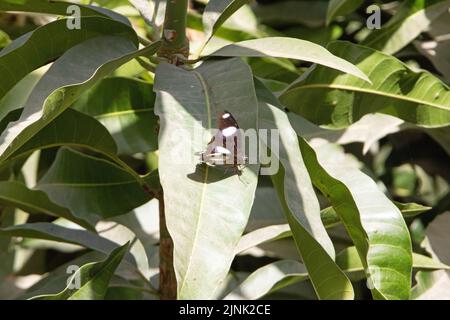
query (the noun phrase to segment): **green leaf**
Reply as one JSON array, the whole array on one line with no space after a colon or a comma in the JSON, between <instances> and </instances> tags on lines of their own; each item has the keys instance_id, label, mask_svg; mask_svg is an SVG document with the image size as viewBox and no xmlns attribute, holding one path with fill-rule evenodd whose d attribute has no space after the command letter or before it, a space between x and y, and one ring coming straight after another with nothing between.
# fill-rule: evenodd
<instances>
[{"instance_id":1,"label":"green leaf","mask_svg":"<svg viewBox=\"0 0 450 320\"><path fill-rule=\"evenodd\" d=\"M284 238L292 235L289 225L285 224L279 225L273 225L257 229L244 235L240 240L235 250L236 254L243 252L248 249L269 241L274 241L278 239Z\"/></svg>"},{"instance_id":2,"label":"green leaf","mask_svg":"<svg viewBox=\"0 0 450 320\"><path fill-rule=\"evenodd\" d=\"M396 201L392 201L400 210L404 218L409 218L414 217L420 214L430 210L433 208L425 206L415 203L401 203Z\"/></svg>"},{"instance_id":3,"label":"green leaf","mask_svg":"<svg viewBox=\"0 0 450 320\"><path fill-rule=\"evenodd\" d=\"M393 203L400 211L404 219L414 217L431 209L431 207L424 206L416 203L401 203L393 200ZM335 225L340 223L341 221L338 215L333 207L329 207L321 210L321 217L322 221L327 228Z\"/></svg>"},{"instance_id":4,"label":"green leaf","mask_svg":"<svg viewBox=\"0 0 450 320\"><path fill-rule=\"evenodd\" d=\"M395 117L383 114L368 114L364 116L358 121L344 129L338 130L332 130L320 127L310 122L304 118L294 113L289 113L288 116L292 126L298 135L308 140L316 138L320 138L342 145L357 142L363 143L363 154L366 154L375 143L390 134L400 131L401 127L404 123L404 121Z\"/></svg>"},{"instance_id":5,"label":"green leaf","mask_svg":"<svg viewBox=\"0 0 450 320\"><path fill-rule=\"evenodd\" d=\"M0 181L0 204L4 206L10 206L19 208L29 213L34 214L42 213L57 217L61 217L76 223L88 229L93 230L93 226L86 221L75 216L67 209L57 205L49 200L48 196L44 192L37 190L31 190L21 183L13 181Z\"/></svg>"},{"instance_id":6,"label":"green leaf","mask_svg":"<svg viewBox=\"0 0 450 320\"><path fill-rule=\"evenodd\" d=\"M364 272L364 267L359 255L356 247L352 246L347 248L343 250L337 255L336 260L340 267L347 272ZM432 270L449 269L450 267L433 258L420 254L416 253L412 253L413 263L413 268L417 270Z\"/></svg>"},{"instance_id":7,"label":"green leaf","mask_svg":"<svg viewBox=\"0 0 450 320\"><path fill-rule=\"evenodd\" d=\"M137 9L144 20L147 24L153 28L152 32L155 37L159 38L160 36L161 26L163 25L165 16L166 0L129 0L130 3ZM102 0L105 2L110 2L110 0ZM100 5L104 6L103 4Z\"/></svg>"},{"instance_id":8,"label":"green leaf","mask_svg":"<svg viewBox=\"0 0 450 320\"><path fill-rule=\"evenodd\" d=\"M56 61L35 87L26 104L19 120L9 124L6 130L0 137L0 161L3 161L9 157L72 104L83 92L91 87L99 80L121 65L141 55L154 54L161 43L157 42L141 50L136 50L135 44L129 40L122 37L112 36L104 36L88 40L72 48ZM91 59L85 59L87 55Z\"/></svg>"},{"instance_id":9,"label":"green leaf","mask_svg":"<svg viewBox=\"0 0 450 320\"><path fill-rule=\"evenodd\" d=\"M66 287L68 278L72 275L67 273L69 266L82 266L87 263L104 260L113 249L112 247L106 254L95 251L90 251L86 253L79 256L78 257L63 264L54 269L40 280L27 289L25 292L17 297L18 300L22 300L29 299L33 297L42 295L46 295L63 291Z\"/></svg>"},{"instance_id":10,"label":"green leaf","mask_svg":"<svg viewBox=\"0 0 450 320\"><path fill-rule=\"evenodd\" d=\"M38 296L31 299L32 300L100 300L104 298L108 290L109 283L117 268L121 262L129 248L129 243L126 243L124 246L114 249L110 254L107 259L101 262L89 263L82 266L72 277L68 282L68 287L58 294ZM81 287L76 288L77 283L77 279L79 279Z\"/></svg>"},{"instance_id":11,"label":"green leaf","mask_svg":"<svg viewBox=\"0 0 450 320\"><path fill-rule=\"evenodd\" d=\"M0 52L0 69L2 73L9 76L0 77L0 98L4 96L7 92L25 76L31 72L51 62L59 57L65 52L83 41L104 35L111 35L122 36L132 41L136 47L138 40L135 32L128 26L120 22L103 17L84 17L80 19L81 29L77 29L71 30L67 28L67 19L57 20L40 27L22 36L15 40L7 47Z\"/></svg>"},{"instance_id":12,"label":"green leaf","mask_svg":"<svg viewBox=\"0 0 450 320\"><path fill-rule=\"evenodd\" d=\"M53 121L46 126L37 134L29 140L21 147L11 154L7 161L13 161L29 154L37 150L59 146L67 146L87 148L93 151L114 157L117 151L117 146L107 130L96 120L75 110L67 109Z\"/></svg>"},{"instance_id":13,"label":"green leaf","mask_svg":"<svg viewBox=\"0 0 450 320\"><path fill-rule=\"evenodd\" d=\"M114 249L126 241L134 240L135 236L133 232L125 228L118 230L112 230L118 228L108 228L109 234L105 234L105 232L100 229L101 236L89 231L69 228L53 223L30 223L17 225L0 229L0 236L15 237L19 237L28 239L37 239L77 245L107 255ZM148 280L146 280L145 275L149 276L148 269L149 260L151 257L150 252L155 249L151 247L143 248L141 241L134 241L130 254L126 255L122 272L133 278L145 280L148 285ZM39 293L48 293L50 290L44 290ZM109 240L108 237L115 240Z\"/></svg>"},{"instance_id":14,"label":"green leaf","mask_svg":"<svg viewBox=\"0 0 450 320\"><path fill-rule=\"evenodd\" d=\"M236 249L236 254L241 253L248 249L270 241L273 241L287 237L291 237L292 233L288 224L276 224L262 227L247 233L242 237ZM414 203L401 203L393 201L393 203L399 208L404 218L410 218L418 215L431 209L431 207L427 207ZM323 225L327 228L331 228L341 223L342 221L333 207L328 207L321 210L320 214ZM255 201L255 206L260 199L256 196Z\"/></svg>"},{"instance_id":15,"label":"green leaf","mask_svg":"<svg viewBox=\"0 0 450 320\"><path fill-rule=\"evenodd\" d=\"M450 83L450 41L444 41L448 36L450 32L448 26L448 22L450 18L450 12L448 12L442 14L438 19L434 20L427 31L427 35L431 37L432 39L417 40L412 43L418 51L432 62L437 71L443 75L446 83Z\"/></svg>"},{"instance_id":16,"label":"green leaf","mask_svg":"<svg viewBox=\"0 0 450 320\"><path fill-rule=\"evenodd\" d=\"M417 283L413 288L411 292L411 300L448 300L450 297L450 271L439 270L441 271L420 271L416 274L415 279Z\"/></svg>"},{"instance_id":17,"label":"green leaf","mask_svg":"<svg viewBox=\"0 0 450 320\"><path fill-rule=\"evenodd\" d=\"M0 11L11 11L24 12L39 13L59 15L68 15L67 8L70 6L75 5L79 7L82 16L102 16L111 18L120 21L125 24L130 24L127 18L113 11L99 7L86 5L82 5L78 3L72 3L63 1L35 0L5 0L0 3Z\"/></svg>"},{"instance_id":18,"label":"green leaf","mask_svg":"<svg viewBox=\"0 0 450 320\"><path fill-rule=\"evenodd\" d=\"M367 276L373 284L372 292L374 299L408 299L411 283L411 268L412 264L411 249L411 242L408 230L399 210L379 189L375 182L356 168L346 165L345 155L337 146L330 144L324 144L314 150L305 140L300 139L300 145L305 162L314 184L328 199L342 220L363 261Z\"/></svg>"},{"instance_id":19,"label":"green leaf","mask_svg":"<svg viewBox=\"0 0 450 320\"><path fill-rule=\"evenodd\" d=\"M107 254L118 246L116 243L106 239L90 231L80 230L63 227L52 223L38 222L40 223L33 223L16 225L0 229L0 236L18 237L27 238L48 240L79 245L99 252Z\"/></svg>"},{"instance_id":20,"label":"green leaf","mask_svg":"<svg viewBox=\"0 0 450 320\"><path fill-rule=\"evenodd\" d=\"M430 271L421 271L416 274L417 285L412 289L411 295L412 299L421 300L450 299L450 270ZM450 237L448 232L450 224L450 212L447 211L436 217L428 226L426 230L426 239L421 245L430 252L434 258L446 264L450 264L450 251L448 250L448 246Z\"/></svg>"},{"instance_id":21,"label":"green leaf","mask_svg":"<svg viewBox=\"0 0 450 320\"><path fill-rule=\"evenodd\" d=\"M293 38L283 37L267 37L267 38L247 40L228 45L208 55L213 56L232 57L236 56L241 57L270 57L287 58L300 60L315 63L347 73L355 76L366 81L370 82L367 76L357 67L345 60L332 54L326 49L321 46L311 42Z\"/></svg>"},{"instance_id":22,"label":"green leaf","mask_svg":"<svg viewBox=\"0 0 450 320\"><path fill-rule=\"evenodd\" d=\"M103 124L109 131L118 145L118 149L119 154L133 154L141 152L154 151L157 147L157 119L154 113L154 108L155 96L152 85L139 80L127 78L114 77L104 79L83 95L78 99L72 107L95 118Z\"/></svg>"},{"instance_id":23,"label":"green leaf","mask_svg":"<svg viewBox=\"0 0 450 320\"><path fill-rule=\"evenodd\" d=\"M429 1L419 0L409 0L404 2L397 12L389 22L380 29L372 31L362 44L384 52L388 54L394 54L403 48L429 27L433 21L440 17L443 13L447 12L450 5L450 0L433 0Z\"/></svg>"},{"instance_id":24,"label":"green leaf","mask_svg":"<svg viewBox=\"0 0 450 320\"><path fill-rule=\"evenodd\" d=\"M8 35L4 31L0 30L0 50L4 48L5 47L10 44L11 40Z\"/></svg>"},{"instance_id":25,"label":"green leaf","mask_svg":"<svg viewBox=\"0 0 450 320\"><path fill-rule=\"evenodd\" d=\"M275 106L277 102L270 92L257 82L257 91L260 104L260 127L264 129L279 129L280 146L279 155L273 149L272 156L277 157L276 162L281 161L279 171L271 177L293 234L298 250L307 269L316 292L320 299L353 299L353 291L351 283L334 262L334 248L320 219L320 208L298 146L296 133L291 127L286 114Z\"/></svg>"},{"instance_id":26,"label":"green leaf","mask_svg":"<svg viewBox=\"0 0 450 320\"><path fill-rule=\"evenodd\" d=\"M25 104L34 87L43 75L47 69L47 67L43 67L39 69L32 72L26 76L21 80L0 99L0 118L2 122L7 121L6 117L11 116L12 113L17 113L20 117L21 110ZM2 125L1 132L5 128L8 122L3 126ZM18 117L13 119L18 120Z\"/></svg>"},{"instance_id":27,"label":"green leaf","mask_svg":"<svg viewBox=\"0 0 450 320\"><path fill-rule=\"evenodd\" d=\"M330 24L336 17L340 16L344 16L355 11L356 10L364 3L364 0L331 0L328 5L327 14L327 24Z\"/></svg>"},{"instance_id":28,"label":"green leaf","mask_svg":"<svg viewBox=\"0 0 450 320\"><path fill-rule=\"evenodd\" d=\"M219 27L235 12L241 7L251 1L249 0L210 0L206 6L203 15L203 25L206 39L208 41Z\"/></svg>"},{"instance_id":29,"label":"green leaf","mask_svg":"<svg viewBox=\"0 0 450 320\"><path fill-rule=\"evenodd\" d=\"M149 0L151 1L145 0L129 0L130 4L137 9L144 20L150 27L154 24L152 22L154 14L154 0Z\"/></svg>"},{"instance_id":30,"label":"green leaf","mask_svg":"<svg viewBox=\"0 0 450 320\"><path fill-rule=\"evenodd\" d=\"M218 113L226 110L233 114L242 130L255 129L257 125L257 104L252 76L248 66L238 58L225 60L206 62L196 69L189 71L165 63L158 65L154 88L157 92L156 113L160 118L161 127L159 137L159 174L164 193L166 219L168 229L174 242L174 266L178 284L178 299L204 299L213 297L226 277L234 256L234 251L247 223L254 197L258 176L259 165L251 164L243 169L241 176L224 172L221 168L214 168L201 164L195 153L204 150L211 137L209 130L215 127L216 120Z\"/></svg>"},{"instance_id":31,"label":"green leaf","mask_svg":"<svg viewBox=\"0 0 450 320\"><path fill-rule=\"evenodd\" d=\"M356 65L371 78L373 85L349 75L344 75L320 66L310 69L307 76L287 89L280 97L281 102L291 110L316 124L337 128L345 127L355 122L365 115L371 113L382 113L392 115L421 126L430 127L450 125L450 93L447 86L427 72L414 72L397 59L365 47L345 42L337 41L330 44L328 48L332 53L343 58Z\"/></svg>"},{"instance_id":32,"label":"green leaf","mask_svg":"<svg viewBox=\"0 0 450 320\"><path fill-rule=\"evenodd\" d=\"M234 300L238 299L255 300L260 298L269 293L292 283L289 278L295 282L301 281L308 278L308 274L304 265L296 261L290 260L282 260L267 265L258 269L245 279L245 281L223 299L228 300Z\"/></svg>"},{"instance_id":33,"label":"green leaf","mask_svg":"<svg viewBox=\"0 0 450 320\"><path fill-rule=\"evenodd\" d=\"M259 299L270 293L297 282L307 280L308 274L303 264L296 261L288 260L281 260L262 267L252 273L238 286L227 295L224 299L250 299L254 300ZM363 272L364 268L355 247L349 247L340 252L336 257L336 261L339 265L349 276ZM431 270L446 269L450 268L436 260L419 254L413 253L413 268L422 270L426 269Z\"/></svg>"},{"instance_id":34,"label":"green leaf","mask_svg":"<svg viewBox=\"0 0 450 320\"><path fill-rule=\"evenodd\" d=\"M69 209L75 215L93 223L99 219L112 217L126 213L150 200L150 196L132 174L114 164L105 160L88 156L70 149L62 148L58 153L54 162L50 168L35 187L45 192L52 201Z\"/></svg>"}]
</instances>

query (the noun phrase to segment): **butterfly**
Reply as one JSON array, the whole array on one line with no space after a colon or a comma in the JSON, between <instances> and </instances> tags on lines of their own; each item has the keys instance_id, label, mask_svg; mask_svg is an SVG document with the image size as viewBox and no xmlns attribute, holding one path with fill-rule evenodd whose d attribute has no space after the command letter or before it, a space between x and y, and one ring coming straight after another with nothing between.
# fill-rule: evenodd
<instances>
[{"instance_id":1,"label":"butterfly","mask_svg":"<svg viewBox=\"0 0 450 320\"><path fill-rule=\"evenodd\" d=\"M240 165L245 165L247 161L247 158L242 150L243 148L242 141L243 143L241 132L236 120L231 113L227 111L223 111L218 116L217 121L218 131L212 138L210 142L209 142L205 151L198 153L201 163L204 163L210 166L214 166L218 165L223 166L230 166L240 174Z\"/></svg>"}]
</instances>

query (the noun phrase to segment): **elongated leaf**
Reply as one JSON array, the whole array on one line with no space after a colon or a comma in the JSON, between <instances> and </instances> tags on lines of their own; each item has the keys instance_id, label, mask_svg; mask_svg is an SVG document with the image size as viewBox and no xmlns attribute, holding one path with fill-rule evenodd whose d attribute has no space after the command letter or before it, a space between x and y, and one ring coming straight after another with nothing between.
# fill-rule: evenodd
<instances>
[{"instance_id":1,"label":"elongated leaf","mask_svg":"<svg viewBox=\"0 0 450 320\"><path fill-rule=\"evenodd\" d=\"M362 42L362 44L384 52L388 54L393 54L403 48L429 27L433 21L440 17L443 13L447 12L450 5L450 0L433 0L429 1L417 0L407 0L399 10L387 24L380 29L377 29L370 33L368 37Z\"/></svg>"},{"instance_id":2,"label":"elongated leaf","mask_svg":"<svg viewBox=\"0 0 450 320\"><path fill-rule=\"evenodd\" d=\"M243 41L228 45L212 53L208 56L218 56L231 57L235 56L254 57L272 57L296 59L315 63L335 69L355 76L366 81L370 82L366 75L357 67L345 60L332 54L326 49L314 43L307 41L293 38L281 37L269 37L265 38L249 40Z\"/></svg>"},{"instance_id":3,"label":"elongated leaf","mask_svg":"<svg viewBox=\"0 0 450 320\"><path fill-rule=\"evenodd\" d=\"M154 23L152 23L153 18L154 10L153 6L155 1L151 0L129 0L129 1L139 12L146 23L150 26Z\"/></svg>"},{"instance_id":4,"label":"elongated leaf","mask_svg":"<svg viewBox=\"0 0 450 320\"><path fill-rule=\"evenodd\" d=\"M286 113L274 106L278 103L268 90L257 83L258 95L260 102L260 127L266 129L279 129L280 141L280 148L279 155L273 150L272 156L277 156L276 161L281 161L279 170L272 178L276 190L293 234L298 250L307 269L316 292L320 299L353 299L353 292L351 283L334 262L334 248L320 219L320 208L298 146L296 134L290 125Z\"/></svg>"},{"instance_id":5,"label":"elongated leaf","mask_svg":"<svg viewBox=\"0 0 450 320\"><path fill-rule=\"evenodd\" d=\"M59 294L39 296L32 298L32 300L100 300L104 298L108 289L108 285L117 268L125 255L129 248L129 243L126 243L124 246L114 249L110 254L107 259L101 262L85 264L76 272L69 281L68 286ZM78 288L75 288L77 284L82 285Z\"/></svg>"},{"instance_id":6,"label":"elongated leaf","mask_svg":"<svg viewBox=\"0 0 450 320\"><path fill-rule=\"evenodd\" d=\"M71 109L67 109L53 121L42 129L39 133L26 142L26 143L10 156L9 160L11 161L38 150L62 145L87 148L100 153L112 156L116 154L117 150L116 144L108 132L99 122L92 118L81 113Z\"/></svg>"},{"instance_id":7,"label":"elongated leaf","mask_svg":"<svg viewBox=\"0 0 450 320\"><path fill-rule=\"evenodd\" d=\"M116 165L102 159L94 158L63 147L58 153L54 163L38 183L36 187L46 193L52 201L71 210L77 217L81 217L90 222L96 222L98 219L112 217L126 213L150 200L150 196L139 183L133 175Z\"/></svg>"},{"instance_id":8,"label":"elongated leaf","mask_svg":"<svg viewBox=\"0 0 450 320\"><path fill-rule=\"evenodd\" d=\"M60 15L68 15L73 13L67 11L68 7L75 5L79 7L82 16L105 16L119 21L125 24L130 24L127 18L113 11L105 9L101 7L92 6L62 1L36 0L5 0L0 2L0 11L12 11L25 12L40 13Z\"/></svg>"},{"instance_id":9,"label":"elongated leaf","mask_svg":"<svg viewBox=\"0 0 450 320\"><path fill-rule=\"evenodd\" d=\"M364 0L331 0L328 5L327 14L327 24L330 24L335 18L339 16L346 15L353 12L361 6L364 2Z\"/></svg>"},{"instance_id":10,"label":"elongated leaf","mask_svg":"<svg viewBox=\"0 0 450 320\"><path fill-rule=\"evenodd\" d=\"M448 37L450 33L448 26L448 22L450 18L450 11L447 11L432 23L426 33L433 39L422 40L424 41L417 40L413 42L414 45L418 51L432 62L434 66L444 77L446 83L450 83L450 41L445 41Z\"/></svg>"},{"instance_id":11,"label":"elongated leaf","mask_svg":"<svg viewBox=\"0 0 450 320\"><path fill-rule=\"evenodd\" d=\"M67 109L53 121L36 134L21 147L12 154L0 166L5 166L16 160L20 160L34 151L59 146L67 146L79 148L85 148L105 156L129 172L142 184L146 183L150 188L153 185L150 177L148 182L142 178L116 155L117 151L117 147L113 138L105 128L96 120L90 117L72 109Z\"/></svg>"},{"instance_id":12,"label":"elongated leaf","mask_svg":"<svg viewBox=\"0 0 450 320\"><path fill-rule=\"evenodd\" d=\"M13 226L0 229L0 235L2 236L19 237L55 241L79 245L99 252L108 254L112 250L118 246L116 243L101 237L93 232L68 228L51 223L39 222L41 223L35 223L15 225Z\"/></svg>"},{"instance_id":13,"label":"elongated leaf","mask_svg":"<svg viewBox=\"0 0 450 320\"><path fill-rule=\"evenodd\" d=\"M282 281L287 278L294 277L294 281L297 282L309 278L305 266L298 262L291 260L281 260L283 261L278 261L260 268L251 274L240 286L225 297L225 300L232 299L242 299L255 300L260 298L271 291L287 285L290 284L289 281ZM278 288L273 287L278 284Z\"/></svg>"},{"instance_id":14,"label":"elongated leaf","mask_svg":"<svg viewBox=\"0 0 450 320\"><path fill-rule=\"evenodd\" d=\"M141 55L155 53L159 46L159 42L140 50L136 50L135 44L129 40L122 37L112 36L104 36L88 40L72 48L56 61L36 86L26 104L19 120L9 124L6 130L0 137L0 161L4 160L25 144L29 140L66 109L80 96L82 92L88 89L97 81L121 65ZM84 57L89 55L90 59Z\"/></svg>"},{"instance_id":15,"label":"elongated leaf","mask_svg":"<svg viewBox=\"0 0 450 320\"><path fill-rule=\"evenodd\" d=\"M304 266L300 262L289 260L282 260L267 265L256 270L226 296L225 299L258 299L263 297L269 293L280 289L291 284L308 279L308 274ZM340 252L336 257L336 261L343 270L350 276L363 272L365 271L355 247L350 247ZM431 270L448 269L450 267L431 258L419 254L413 253L413 268L421 270Z\"/></svg>"},{"instance_id":16,"label":"elongated leaf","mask_svg":"<svg viewBox=\"0 0 450 320\"><path fill-rule=\"evenodd\" d=\"M271 225L254 230L244 235L241 239L236 249L236 254L241 253L248 249L270 241L274 241L283 238L293 236L288 224L274 224L276 225ZM404 218L410 218L418 215L431 209L431 207L427 207L414 203L405 203L393 202L400 210ZM320 214L322 222L326 228L330 228L342 223L341 219L333 207L328 207L321 210ZM255 200L255 204L258 199L256 196Z\"/></svg>"},{"instance_id":17,"label":"elongated leaf","mask_svg":"<svg viewBox=\"0 0 450 320\"><path fill-rule=\"evenodd\" d=\"M159 37L159 30L163 24L165 15L166 0L128 0L139 12L143 18L146 23L154 28L153 33L156 37Z\"/></svg>"},{"instance_id":18,"label":"elongated leaf","mask_svg":"<svg viewBox=\"0 0 450 320\"><path fill-rule=\"evenodd\" d=\"M394 201L393 203L399 208L404 218L409 218L414 217L427 211L431 210L433 208L414 203L402 203Z\"/></svg>"},{"instance_id":19,"label":"elongated leaf","mask_svg":"<svg viewBox=\"0 0 450 320\"><path fill-rule=\"evenodd\" d=\"M230 112L243 130L257 128L257 104L252 76L247 65L239 59L229 59L212 62L206 62L192 71L187 71L168 64L160 64L156 72L155 89L157 93L156 113L160 118L161 127L159 138L159 174L164 193L167 226L174 243L174 265L178 286L178 299L212 298L225 278L232 262L235 248L243 232L250 213L256 188L259 165L251 164L244 168L241 176L227 174L221 169L199 164L199 160L195 153L204 150L211 138L208 130L214 128L218 113L226 110Z\"/></svg>"},{"instance_id":20,"label":"elongated leaf","mask_svg":"<svg viewBox=\"0 0 450 320\"><path fill-rule=\"evenodd\" d=\"M330 142L334 142L340 144L347 144L357 142L363 143L363 153L365 154L369 151L371 146L378 141L388 135L399 131L404 121L395 117L383 114L368 114L364 116L358 121L351 125L347 128L339 130L331 130L320 127L308 121L304 118L294 113L288 113L289 119L294 129L298 135L308 140L316 138L323 138Z\"/></svg>"},{"instance_id":21,"label":"elongated leaf","mask_svg":"<svg viewBox=\"0 0 450 320\"><path fill-rule=\"evenodd\" d=\"M69 228L52 223L30 223L17 225L0 229L0 236L18 237L30 239L38 239L78 245L107 255L121 244L129 240L125 237L117 236L114 241L89 231ZM141 260L141 253L142 247L141 242L135 242L130 253L126 255L124 265L123 272L130 274L130 273L139 278L143 277L142 272L146 272L142 268L144 265ZM141 246L140 248L136 244Z\"/></svg>"},{"instance_id":22,"label":"elongated leaf","mask_svg":"<svg viewBox=\"0 0 450 320\"><path fill-rule=\"evenodd\" d=\"M345 42L338 41L330 44L328 48L331 52L355 64L371 78L373 85L349 75L342 75L335 71L331 71L319 66L311 70L306 78L287 89L280 97L281 102L290 109L316 124L334 127L345 127L360 119L363 115L376 112L392 115L421 126L432 127L450 125L450 93L448 87L430 74L425 72L414 72L397 59L365 47Z\"/></svg>"},{"instance_id":23,"label":"elongated leaf","mask_svg":"<svg viewBox=\"0 0 450 320\"><path fill-rule=\"evenodd\" d=\"M250 0L210 0L206 6L203 15L203 23L206 39L210 39L217 29L235 12L246 3L250 2Z\"/></svg>"},{"instance_id":24,"label":"elongated leaf","mask_svg":"<svg viewBox=\"0 0 450 320\"><path fill-rule=\"evenodd\" d=\"M8 34L1 30L0 31L0 50L4 48L5 47L10 44L11 40L8 35Z\"/></svg>"},{"instance_id":25,"label":"elongated leaf","mask_svg":"<svg viewBox=\"0 0 450 320\"><path fill-rule=\"evenodd\" d=\"M417 283L411 293L412 298L418 300L432 300L441 299L450 300L450 270L442 270L440 271L432 271L434 272L424 271L418 272L416 276ZM426 230L426 240L422 244L432 255L436 259L444 263L449 264L450 262L450 254L448 247L450 237L448 232L450 224L450 212L444 212L432 221L428 226Z\"/></svg>"},{"instance_id":26,"label":"elongated leaf","mask_svg":"<svg viewBox=\"0 0 450 320\"><path fill-rule=\"evenodd\" d=\"M54 269L40 280L27 289L25 292L17 297L18 300L25 300L34 297L42 295L46 295L54 293L60 292L66 288L68 279L73 274L68 274L68 266L82 266L85 264L95 261L99 261L104 260L113 249L106 253L106 254L94 251L90 251L80 256L61 265Z\"/></svg>"},{"instance_id":27,"label":"elongated leaf","mask_svg":"<svg viewBox=\"0 0 450 320\"><path fill-rule=\"evenodd\" d=\"M365 267L367 275L373 283L372 294L375 299L408 299L411 283L411 268L412 264L411 249L411 242L408 230L399 210L378 188L375 182L357 169L347 165L342 161L343 153L332 145L324 145L314 150L301 138L300 145L305 162L314 184L329 200L343 222L359 253Z\"/></svg>"},{"instance_id":28,"label":"elongated leaf","mask_svg":"<svg viewBox=\"0 0 450 320\"><path fill-rule=\"evenodd\" d=\"M352 246L347 248L343 250L337 255L336 260L340 267L347 272L364 272L364 266L361 260L356 247ZM413 263L413 268L417 270L433 270L448 269L450 268L447 264L442 263L436 259L420 254L416 253L412 253Z\"/></svg>"},{"instance_id":29,"label":"elongated leaf","mask_svg":"<svg viewBox=\"0 0 450 320\"><path fill-rule=\"evenodd\" d=\"M416 274L415 278L417 283L414 287L411 292L411 299L416 300L450 300L450 271L438 270L440 271L421 271Z\"/></svg>"},{"instance_id":30,"label":"elongated leaf","mask_svg":"<svg viewBox=\"0 0 450 320\"><path fill-rule=\"evenodd\" d=\"M129 39L137 46L137 37L133 29L122 23L103 17L84 17L80 19L81 29L70 30L67 26L67 20L63 19L54 21L36 29L20 37L14 41L7 47L0 52L0 69L2 74L8 75L0 78L0 98L4 96L13 86L25 76L31 72L49 63L61 56L65 51L86 40L104 35L119 35Z\"/></svg>"},{"instance_id":31,"label":"elongated leaf","mask_svg":"<svg viewBox=\"0 0 450 320\"><path fill-rule=\"evenodd\" d=\"M241 238L238 245L235 250L236 254L240 253L248 249L268 241L272 241L286 237L292 235L289 225L285 224L280 225L274 225L266 227L261 228L246 234Z\"/></svg>"},{"instance_id":32,"label":"elongated leaf","mask_svg":"<svg viewBox=\"0 0 450 320\"><path fill-rule=\"evenodd\" d=\"M31 190L21 183L12 181L0 181L0 203L4 206L12 206L33 214L42 213L57 217L61 217L74 222L86 228L93 230L93 227L84 220L75 216L67 209L55 204L50 201L45 193L37 190Z\"/></svg>"},{"instance_id":33,"label":"elongated leaf","mask_svg":"<svg viewBox=\"0 0 450 320\"><path fill-rule=\"evenodd\" d=\"M47 69L47 67L43 67L39 69L32 72L26 76L20 81L5 95L0 100L0 118L2 122L12 112L17 112L19 116L21 111L17 111L18 109L22 109L26 102L34 87L43 75ZM6 127L7 123L2 129L2 130ZM16 121L18 117L14 119Z\"/></svg>"},{"instance_id":34,"label":"elongated leaf","mask_svg":"<svg viewBox=\"0 0 450 320\"><path fill-rule=\"evenodd\" d=\"M154 113L154 106L155 96L152 85L138 80L125 78L114 77L112 78L106 78L83 95L72 107L76 109L96 118L108 129L117 143L120 154L133 154L141 152L154 151L157 147L157 119Z\"/></svg>"}]
</instances>

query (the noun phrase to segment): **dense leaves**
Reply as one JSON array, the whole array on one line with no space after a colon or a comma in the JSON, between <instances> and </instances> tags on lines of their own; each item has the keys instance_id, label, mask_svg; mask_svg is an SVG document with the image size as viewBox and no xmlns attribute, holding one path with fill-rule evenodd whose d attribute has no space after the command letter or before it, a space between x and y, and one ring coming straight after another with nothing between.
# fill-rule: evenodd
<instances>
[{"instance_id":1,"label":"dense leaves","mask_svg":"<svg viewBox=\"0 0 450 320\"><path fill-rule=\"evenodd\" d=\"M371 78L372 84L368 83L349 75L343 75L334 71L328 72L324 67L317 67L311 70L308 76L290 87L282 94L281 101L291 110L303 116L316 124L337 127L344 127L360 119L363 115L376 112L392 115L412 123L429 127L445 126L450 124L450 93L448 87L437 78L427 72L415 72L398 60L392 57L364 47L345 42L334 42L328 47L331 52L355 64ZM310 105L316 106L312 109Z\"/></svg>"},{"instance_id":2,"label":"dense leaves","mask_svg":"<svg viewBox=\"0 0 450 320\"><path fill-rule=\"evenodd\" d=\"M83 299L427 299L449 297L448 238L450 193L450 145L449 40L449 0L407 0L371 5L367 1L185 0L96 0L90 1L0 0L0 210L0 298L60 300ZM222 165L220 158L238 151L233 163ZM226 136L233 137L233 146L218 146Z\"/></svg>"}]
</instances>

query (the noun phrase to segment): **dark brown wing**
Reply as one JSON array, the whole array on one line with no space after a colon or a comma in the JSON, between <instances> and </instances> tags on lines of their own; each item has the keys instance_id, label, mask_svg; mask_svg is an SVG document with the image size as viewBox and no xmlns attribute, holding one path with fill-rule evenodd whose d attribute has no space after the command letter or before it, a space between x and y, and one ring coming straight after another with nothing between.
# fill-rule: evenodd
<instances>
[{"instance_id":1,"label":"dark brown wing","mask_svg":"<svg viewBox=\"0 0 450 320\"><path fill-rule=\"evenodd\" d=\"M230 127L237 127L235 128L239 129L237 122L231 113L225 110L223 112L219 113L218 117L217 122L218 129L222 131L222 130L227 128Z\"/></svg>"}]
</instances>

